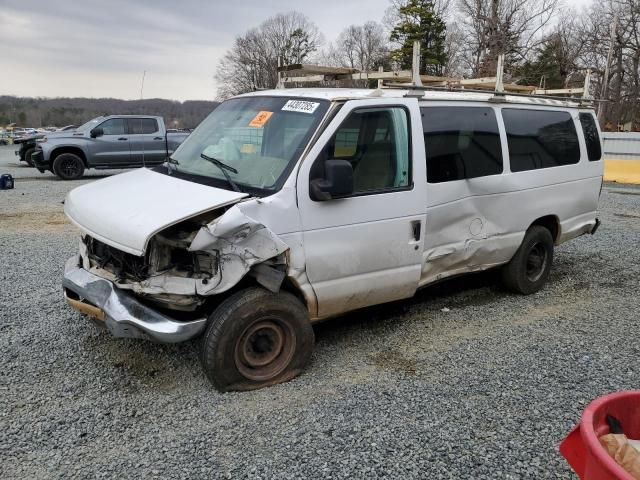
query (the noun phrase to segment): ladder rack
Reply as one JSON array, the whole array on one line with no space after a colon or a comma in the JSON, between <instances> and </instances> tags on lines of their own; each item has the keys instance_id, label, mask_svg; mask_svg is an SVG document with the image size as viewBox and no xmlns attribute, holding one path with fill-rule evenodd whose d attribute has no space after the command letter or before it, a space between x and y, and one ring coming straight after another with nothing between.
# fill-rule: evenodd
<instances>
[{"instance_id":1,"label":"ladder rack","mask_svg":"<svg viewBox=\"0 0 640 480\"><path fill-rule=\"evenodd\" d=\"M498 57L496 77L468 78L459 78L424 75L419 75L420 49L420 42L415 41L414 47L412 70L383 71L382 67L376 71L360 71L354 68L296 64L278 67L278 88L285 88L285 84L315 83L332 81L377 80L379 88L396 88L422 90L485 93L494 93L497 98L505 95L574 102L585 104L596 101L589 94L591 70L586 70L584 86L580 88L550 89L542 89L537 86L522 85L514 83L503 83L503 76L504 54Z\"/></svg>"}]
</instances>

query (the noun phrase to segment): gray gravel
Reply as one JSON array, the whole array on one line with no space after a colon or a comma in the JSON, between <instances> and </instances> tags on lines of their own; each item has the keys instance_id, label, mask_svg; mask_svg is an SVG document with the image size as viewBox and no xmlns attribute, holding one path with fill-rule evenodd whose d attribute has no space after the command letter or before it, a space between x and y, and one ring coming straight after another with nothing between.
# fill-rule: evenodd
<instances>
[{"instance_id":1,"label":"gray gravel","mask_svg":"<svg viewBox=\"0 0 640 480\"><path fill-rule=\"evenodd\" d=\"M495 274L487 273L452 281L422 291L416 298L346 316L316 327L317 345L311 364L303 375L286 384L255 392L220 394L209 385L199 367L195 343L167 346L111 338L68 308L61 299L60 276L64 260L76 251L77 232L63 220L61 202L68 190L88 180L67 183L18 165L10 147L0 147L0 172L17 173L16 190L0 192L0 468L0 478L491 478L575 478L556 448L590 400L609 391L637 388L639 294L640 188L606 185L601 200L603 226L595 236L586 236L559 248L550 283L542 292L528 297L507 294L497 286Z\"/></svg>"}]
</instances>

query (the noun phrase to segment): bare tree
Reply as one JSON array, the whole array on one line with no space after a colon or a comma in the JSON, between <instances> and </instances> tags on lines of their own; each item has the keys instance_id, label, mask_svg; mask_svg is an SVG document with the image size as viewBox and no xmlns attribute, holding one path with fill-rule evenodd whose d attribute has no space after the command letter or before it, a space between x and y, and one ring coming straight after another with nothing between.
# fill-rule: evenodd
<instances>
[{"instance_id":1,"label":"bare tree","mask_svg":"<svg viewBox=\"0 0 640 480\"><path fill-rule=\"evenodd\" d=\"M458 9L463 18L463 25L467 36L468 54L473 75L494 75L498 54L505 54L507 65L516 63L526 58L544 37L545 31L558 11L560 0L458 0Z\"/></svg>"},{"instance_id":2,"label":"bare tree","mask_svg":"<svg viewBox=\"0 0 640 480\"><path fill-rule=\"evenodd\" d=\"M444 76L455 77L463 77L468 70L468 63L466 58L465 45L465 33L458 22L448 22L447 26L445 42L445 50L447 61L444 71Z\"/></svg>"},{"instance_id":3,"label":"bare tree","mask_svg":"<svg viewBox=\"0 0 640 480\"><path fill-rule=\"evenodd\" d=\"M640 110L639 106L640 92L640 0L611 0L607 2L595 2L583 19L583 35L585 48L581 56L581 62L593 69L596 75L595 82L599 88L605 80L606 64L610 46L612 47L608 76L606 80L608 87L604 93L608 102L601 104L603 126L609 129L617 129L618 125L631 122L635 130L640 127ZM612 38L611 25L616 25Z\"/></svg>"},{"instance_id":4,"label":"bare tree","mask_svg":"<svg viewBox=\"0 0 640 480\"><path fill-rule=\"evenodd\" d=\"M339 36L335 46L334 51L342 65L358 69L362 71L370 71L384 63L386 55L388 55L388 48L383 27L378 22L370 21L362 25L352 25L343 30Z\"/></svg>"},{"instance_id":5,"label":"bare tree","mask_svg":"<svg viewBox=\"0 0 640 480\"><path fill-rule=\"evenodd\" d=\"M298 11L285 14L278 14L264 21L259 27L251 29L244 34L236 38L232 47L225 55L219 63L215 78L218 83L218 97L223 98L258 89L275 87L277 83L277 68L279 59L284 64L301 63L317 50L322 42L322 37L316 25Z\"/></svg>"}]
</instances>

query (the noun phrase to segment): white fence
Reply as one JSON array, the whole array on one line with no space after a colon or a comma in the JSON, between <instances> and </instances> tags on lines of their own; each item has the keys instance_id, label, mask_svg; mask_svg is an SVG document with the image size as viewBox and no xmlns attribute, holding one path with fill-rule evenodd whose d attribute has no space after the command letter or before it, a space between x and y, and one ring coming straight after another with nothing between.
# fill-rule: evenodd
<instances>
[{"instance_id":1,"label":"white fence","mask_svg":"<svg viewBox=\"0 0 640 480\"><path fill-rule=\"evenodd\" d=\"M620 133L604 132L602 134L604 145L604 158L607 159L632 160L640 160L640 132L624 132Z\"/></svg>"}]
</instances>

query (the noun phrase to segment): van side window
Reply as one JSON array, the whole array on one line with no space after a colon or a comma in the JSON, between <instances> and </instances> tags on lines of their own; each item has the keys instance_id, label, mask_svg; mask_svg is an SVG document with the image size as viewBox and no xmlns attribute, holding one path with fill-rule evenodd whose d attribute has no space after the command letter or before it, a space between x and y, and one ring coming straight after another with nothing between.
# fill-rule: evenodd
<instances>
[{"instance_id":1,"label":"van side window","mask_svg":"<svg viewBox=\"0 0 640 480\"><path fill-rule=\"evenodd\" d=\"M532 110L524 109L503 109L502 113L507 135L511 172L517 172L554 167L578 163L580 159L580 152L578 139L573 119L568 112L560 111Z\"/></svg>"},{"instance_id":2,"label":"van side window","mask_svg":"<svg viewBox=\"0 0 640 480\"><path fill-rule=\"evenodd\" d=\"M427 166L427 182L438 183L499 174L503 171L501 142L495 114L493 108L481 107L421 107Z\"/></svg>"},{"instance_id":3,"label":"van side window","mask_svg":"<svg viewBox=\"0 0 640 480\"><path fill-rule=\"evenodd\" d=\"M583 130L589 161L599 161L602 157L602 150L596 122L593 115L589 113L580 113L579 116L580 122Z\"/></svg>"},{"instance_id":4,"label":"van side window","mask_svg":"<svg viewBox=\"0 0 640 480\"><path fill-rule=\"evenodd\" d=\"M401 107L384 107L382 108L358 109L351 113L338 129L324 150L319 162L316 162L312 171L312 178L323 176L324 161L331 159L346 159L353 165L354 194L372 193L381 191L406 188L410 186L410 161L409 122L406 110Z\"/></svg>"}]
</instances>

